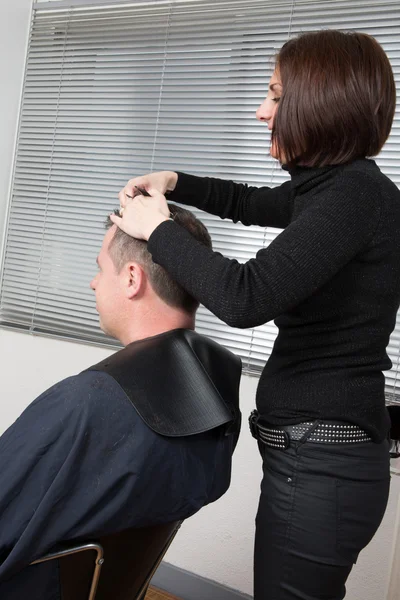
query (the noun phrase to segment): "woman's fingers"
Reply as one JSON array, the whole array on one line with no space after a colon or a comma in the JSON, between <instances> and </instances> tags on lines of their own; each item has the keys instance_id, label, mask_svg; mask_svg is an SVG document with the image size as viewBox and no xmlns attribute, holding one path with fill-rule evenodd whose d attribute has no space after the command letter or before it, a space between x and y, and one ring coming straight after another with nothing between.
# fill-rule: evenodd
<instances>
[{"instance_id":1,"label":"woman's fingers","mask_svg":"<svg viewBox=\"0 0 400 600\"><path fill-rule=\"evenodd\" d=\"M136 196L141 194L141 189L147 189L143 185L139 186L137 182L144 179L140 177L130 180L128 183L118 194L119 201L122 208L125 208L126 204Z\"/></svg>"},{"instance_id":2,"label":"woman's fingers","mask_svg":"<svg viewBox=\"0 0 400 600\"><path fill-rule=\"evenodd\" d=\"M131 199L125 200L124 204L121 208L121 216L113 215L110 217L112 222L126 233L138 239L143 239L148 240L151 234L158 225L169 218L170 215L168 205L164 196L156 188L149 188L149 192L151 196L138 195ZM121 205L124 200L124 193L122 190L119 195Z\"/></svg>"},{"instance_id":3,"label":"woman's fingers","mask_svg":"<svg viewBox=\"0 0 400 600\"><path fill-rule=\"evenodd\" d=\"M124 189L123 189L119 192L118 196L120 207L120 209L126 208L125 207L128 200L128 199L125 194Z\"/></svg>"},{"instance_id":4,"label":"woman's fingers","mask_svg":"<svg viewBox=\"0 0 400 600\"><path fill-rule=\"evenodd\" d=\"M177 173L169 171L160 171L151 173L130 179L121 192L124 194L120 199L121 206L124 207L129 199L141 194L144 189L148 194L152 188L152 190L156 189L159 193L164 194L168 191L172 191L175 187L177 182Z\"/></svg>"},{"instance_id":5,"label":"woman's fingers","mask_svg":"<svg viewBox=\"0 0 400 600\"><path fill-rule=\"evenodd\" d=\"M117 215L113 213L111 214L110 215L110 220L116 225L121 228L122 228L122 218Z\"/></svg>"}]
</instances>

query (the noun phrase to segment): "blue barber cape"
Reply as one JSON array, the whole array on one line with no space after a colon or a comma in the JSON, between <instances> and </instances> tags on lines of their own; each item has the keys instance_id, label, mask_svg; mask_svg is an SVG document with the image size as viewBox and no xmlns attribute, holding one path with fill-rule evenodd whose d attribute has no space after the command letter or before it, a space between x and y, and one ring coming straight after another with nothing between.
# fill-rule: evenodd
<instances>
[{"instance_id":1,"label":"blue barber cape","mask_svg":"<svg viewBox=\"0 0 400 600\"><path fill-rule=\"evenodd\" d=\"M99 371L87 371L54 385L34 401L0 439L0 600L56 600L60 598L56 561L28 567L32 561L44 555L57 544L79 538L88 539L134 527L141 527L188 518L203 506L218 499L229 488L232 456L237 435L226 435L223 427L195 435L182 437L165 437L156 433L145 424L120 386L109 374Z\"/></svg>"}]
</instances>

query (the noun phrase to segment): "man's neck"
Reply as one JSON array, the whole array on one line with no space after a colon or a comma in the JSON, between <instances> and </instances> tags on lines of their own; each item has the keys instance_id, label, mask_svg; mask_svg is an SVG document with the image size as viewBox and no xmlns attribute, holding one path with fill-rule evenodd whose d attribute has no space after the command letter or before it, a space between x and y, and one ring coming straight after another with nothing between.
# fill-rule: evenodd
<instances>
[{"instance_id":1,"label":"man's neck","mask_svg":"<svg viewBox=\"0 0 400 600\"><path fill-rule=\"evenodd\" d=\"M195 329L195 319L194 315L185 315L179 314L176 318L152 319L147 318L125 330L119 337L119 339L124 346L136 341L151 337L176 329Z\"/></svg>"}]
</instances>

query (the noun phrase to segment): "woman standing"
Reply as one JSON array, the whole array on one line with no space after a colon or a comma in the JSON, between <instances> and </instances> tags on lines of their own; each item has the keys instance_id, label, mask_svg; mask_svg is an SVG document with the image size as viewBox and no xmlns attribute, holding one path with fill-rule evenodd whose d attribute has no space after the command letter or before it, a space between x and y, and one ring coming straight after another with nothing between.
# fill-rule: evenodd
<instances>
[{"instance_id":1,"label":"woman standing","mask_svg":"<svg viewBox=\"0 0 400 600\"><path fill-rule=\"evenodd\" d=\"M377 41L365 34L331 31L304 34L287 42L279 53L267 97L256 112L259 120L266 122L272 133L271 154L288 170L291 180L276 188L257 188L238 183L171 172L155 173L131 180L120 194L123 217L113 219L127 233L146 240L154 261L162 265L181 285L222 320L235 327L253 327L275 319L279 332L271 355L260 377L257 394L257 410L249 419L262 456L264 474L256 523L255 568L255 600L339 600L345 597L345 582L361 549L371 540L385 512L389 489L388 415L385 408L383 371L391 366L386 350L400 301L400 192L369 157L378 155L390 132L395 108L395 84L389 61ZM164 193L171 199L241 223L284 228L283 233L244 265L203 247L170 219ZM153 198L141 196L135 186L146 189Z\"/></svg>"}]
</instances>

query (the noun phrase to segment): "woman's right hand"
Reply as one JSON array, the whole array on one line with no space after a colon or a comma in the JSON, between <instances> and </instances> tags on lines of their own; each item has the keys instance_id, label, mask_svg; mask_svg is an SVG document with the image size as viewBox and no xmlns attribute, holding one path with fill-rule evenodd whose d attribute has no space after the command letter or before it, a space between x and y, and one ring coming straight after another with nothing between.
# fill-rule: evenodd
<instances>
[{"instance_id":1,"label":"woman's right hand","mask_svg":"<svg viewBox=\"0 0 400 600\"><path fill-rule=\"evenodd\" d=\"M172 171L162 171L148 174L131 179L128 182L121 192L119 197L121 203L121 207L125 208L127 201L135 196L140 194L143 189L147 191L152 188L155 189L164 195L169 192L174 190L178 179L177 173Z\"/></svg>"}]
</instances>

